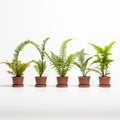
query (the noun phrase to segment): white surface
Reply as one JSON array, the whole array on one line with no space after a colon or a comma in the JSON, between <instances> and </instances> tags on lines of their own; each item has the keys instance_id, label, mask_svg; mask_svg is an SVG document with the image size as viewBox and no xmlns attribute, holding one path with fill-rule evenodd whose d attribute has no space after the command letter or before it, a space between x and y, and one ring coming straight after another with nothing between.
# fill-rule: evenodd
<instances>
[{"instance_id":1,"label":"white surface","mask_svg":"<svg viewBox=\"0 0 120 120\"><path fill-rule=\"evenodd\" d=\"M120 105L119 103L120 99L119 88L113 88L113 87L109 89L103 88L99 88L96 86L89 88L79 88L76 86L69 86L69 88L65 89L66 88L62 89L56 88L53 86L49 86L46 88L35 88L31 86L27 86L24 88L17 89L6 86L1 86L0 90L1 92L0 99L1 97L0 108L0 118L3 120L27 120L32 120L36 119L36 120L40 119L44 120L55 120L64 119L77 120L81 119L90 120L119 120L120 116Z\"/></svg>"},{"instance_id":2,"label":"white surface","mask_svg":"<svg viewBox=\"0 0 120 120\"><path fill-rule=\"evenodd\" d=\"M70 86L66 89L59 89L55 87L56 81L56 74L54 70L50 68L49 63L47 69L45 73L48 77L48 87L43 89L37 89L33 87L34 83L34 76L36 76L36 73L31 65L25 73L25 87L18 89L11 87L11 76L4 72L9 69L4 65L0 65L0 118L3 120L23 120L48 119L53 119L57 120L62 119L80 119L97 120L101 119L110 120L115 120L120 119L119 112L120 114L120 96L119 92L120 78L119 70L120 62L120 53L119 55L120 47L120 1L118 0L0 0L0 52L0 61L8 60L12 59L14 50L19 43L29 38L35 42L41 43L43 39L49 36L51 38L47 45L47 50L51 50L57 53L60 45L65 39L70 38L74 38L74 40L69 43L67 51L68 53L75 52L82 49L84 47L89 54L93 55L95 51L86 42L91 42L102 46L114 40L117 41L112 50L113 55L112 57L115 61L111 66L111 81L112 87L108 89L102 88L97 87L98 83L98 79L97 74L91 73L91 88L87 88L83 89L77 87L78 82L77 78L80 74L79 70L75 67L67 74L69 77L69 84ZM33 59L39 59L39 55L35 49L31 46L27 46L21 53L19 57L21 60L26 61Z\"/></svg>"}]
</instances>

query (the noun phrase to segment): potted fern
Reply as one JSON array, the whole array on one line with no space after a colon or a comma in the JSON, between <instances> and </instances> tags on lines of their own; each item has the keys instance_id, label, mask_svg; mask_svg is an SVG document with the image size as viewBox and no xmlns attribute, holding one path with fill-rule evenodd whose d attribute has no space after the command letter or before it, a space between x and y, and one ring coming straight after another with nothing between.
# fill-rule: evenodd
<instances>
[{"instance_id":1,"label":"potted fern","mask_svg":"<svg viewBox=\"0 0 120 120\"><path fill-rule=\"evenodd\" d=\"M68 39L64 41L61 46L60 49L59 55L57 55L53 52L51 50L51 52L50 56L47 52L46 54L53 68L55 68L56 71L59 76L57 78L57 85L55 86L60 87L67 87L68 85L68 76L66 76L67 72L72 68L72 63L73 65L76 55L77 54L70 54L68 57L66 54L66 49L68 42L69 42L73 39Z\"/></svg>"},{"instance_id":2,"label":"potted fern","mask_svg":"<svg viewBox=\"0 0 120 120\"><path fill-rule=\"evenodd\" d=\"M24 79L24 75L23 77L24 72L29 65L30 65L31 61L29 62L24 63L19 60L18 61L18 57L21 50L22 52L22 50L26 45L30 43L30 40L26 40L28 41L22 42L16 47L16 48L14 52L15 52L13 56L13 60L11 62L5 61L7 62L1 62L7 65L7 66L11 69L7 72L13 75L12 79L13 81L12 87L22 87L25 85L23 83Z\"/></svg>"},{"instance_id":3,"label":"potted fern","mask_svg":"<svg viewBox=\"0 0 120 120\"><path fill-rule=\"evenodd\" d=\"M77 53L77 58L78 58L77 62L74 62L74 63L80 70L82 74L83 75L78 77L79 79L79 85L77 86L82 87L89 87L90 86L89 82L90 84L90 76L87 76L87 74L91 71L88 67L88 65L89 61L93 58L92 57L88 57L86 60L85 56L89 54L85 53L85 52L83 48L81 51Z\"/></svg>"},{"instance_id":4,"label":"potted fern","mask_svg":"<svg viewBox=\"0 0 120 120\"><path fill-rule=\"evenodd\" d=\"M46 81L47 77L45 76L43 76L43 74L47 66L46 67L45 54L45 48L46 44L49 39L50 38L45 38L47 39L43 40L43 42L40 48L41 48L40 51L40 57L41 57L38 61L34 60L33 59L34 65L35 66L33 66L36 71L36 72L40 75L35 77L36 83L36 85L34 86L39 87L46 87ZM36 47L38 48L37 45Z\"/></svg>"},{"instance_id":5,"label":"potted fern","mask_svg":"<svg viewBox=\"0 0 120 120\"><path fill-rule=\"evenodd\" d=\"M110 74L109 69L109 67L112 61L113 63L113 60L109 58L110 56L111 54L112 56L111 49L112 47L115 42L111 42L111 43L103 47L101 47L97 45L90 43L90 44L96 51L95 58L96 58L92 63L92 64L96 64L97 62L98 66L96 68L92 69L94 71L98 73L99 73L100 77L99 75L99 84L100 82L99 86L102 87L108 87L112 86L110 84L110 78L112 77L108 76Z\"/></svg>"},{"instance_id":6,"label":"potted fern","mask_svg":"<svg viewBox=\"0 0 120 120\"><path fill-rule=\"evenodd\" d=\"M24 86L23 81L24 79L23 74L26 69L30 64L30 62L24 63L23 63L20 61L12 60L12 62L8 62L8 61L2 63L4 63L12 70L10 70L7 72L15 76L12 77L13 83L13 85L11 86L16 87L23 87Z\"/></svg>"}]
</instances>

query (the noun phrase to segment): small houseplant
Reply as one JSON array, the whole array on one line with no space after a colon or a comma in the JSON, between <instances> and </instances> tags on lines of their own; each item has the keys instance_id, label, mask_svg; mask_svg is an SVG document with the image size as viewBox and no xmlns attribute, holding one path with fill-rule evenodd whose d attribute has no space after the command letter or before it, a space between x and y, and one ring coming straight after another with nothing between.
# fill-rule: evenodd
<instances>
[{"instance_id":1,"label":"small houseplant","mask_svg":"<svg viewBox=\"0 0 120 120\"><path fill-rule=\"evenodd\" d=\"M86 60L85 56L89 54L85 53L84 49L81 50L81 51L77 53L77 58L78 58L77 62L74 62L74 63L80 70L82 74L82 76L79 76L79 85L77 86L82 87L88 87L90 86L89 82L90 84L90 76L87 76L87 74L91 71L88 67L88 65L89 61L93 58L92 57L88 57Z\"/></svg>"},{"instance_id":2,"label":"small houseplant","mask_svg":"<svg viewBox=\"0 0 120 120\"><path fill-rule=\"evenodd\" d=\"M23 81L24 83L24 78L23 74L27 67L30 65L31 61L29 62L24 63L19 60L18 61L18 57L20 52L20 50L21 52L24 47L25 46L30 42L30 40L26 40L28 41L23 42L19 45L16 47L13 59L11 62L6 61L1 63L7 64L6 65L12 70L10 70L7 72L13 75L12 79L13 81L12 87L23 87L24 86Z\"/></svg>"},{"instance_id":3,"label":"small houseplant","mask_svg":"<svg viewBox=\"0 0 120 120\"><path fill-rule=\"evenodd\" d=\"M8 61L2 63L4 63L12 70L10 70L7 72L15 76L12 77L13 83L13 85L11 86L16 87L23 87L24 86L23 81L24 79L23 74L26 69L30 64L30 62L24 63L23 63L20 61L18 61L12 60L12 62L8 62Z\"/></svg>"},{"instance_id":4,"label":"small houseplant","mask_svg":"<svg viewBox=\"0 0 120 120\"><path fill-rule=\"evenodd\" d=\"M92 69L94 71L98 73L99 73L100 77L99 75L99 84L100 82L99 86L102 87L108 87L112 86L110 84L110 78L112 77L108 76L110 74L109 69L109 67L112 61L113 63L113 60L108 57L113 54L111 54L111 49L114 43L115 43L114 41L112 42L110 44L103 47L101 47L97 45L90 43L91 46L96 50L95 59L92 63L92 64L96 64L97 62L98 66L96 68Z\"/></svg>"},{"instance_id":5,"label":"small houseplant","mask_svg":"<svg viewBox=\"0 0 120 120\"><path fill-rule=\"evenodd\" d=\"M34 86L39 87L46 87L46 81L47 77L46 76L42 76L47 66L46 67L45 54L45 50L46 44L49 39L50 38L45 38L47 39L43 40L43 42L40 48L40 49L37 47L39 46L35 46L40 50L40 59L38 61L34 60L33 59L34 65L35 66L33 66L36 71L36 72L40 75L35 77L36 83L36 85Z\"/></svg>"},{"instance_id":6,"label":"small houseplant","mask_svg":"<svg viewBox=\"0 0 120 120\"><path fill-rule=\"evenodd\" d=\"M51 52L50 56L47 52L46 54L50 62L52 67L55 68L56 71L59 76L57 78L57 85L55 86L60 87L67 87L68 85L68 76L66 76L67 72L72 68L72 63L73 65L76 55L77 54L70 54L68 57L66 54L66 49L68 42L69 42L73 39L68 39L64 41L61 46L60 49L59 55L57 55L51 51Z\"/></svg>"}]
</instances>

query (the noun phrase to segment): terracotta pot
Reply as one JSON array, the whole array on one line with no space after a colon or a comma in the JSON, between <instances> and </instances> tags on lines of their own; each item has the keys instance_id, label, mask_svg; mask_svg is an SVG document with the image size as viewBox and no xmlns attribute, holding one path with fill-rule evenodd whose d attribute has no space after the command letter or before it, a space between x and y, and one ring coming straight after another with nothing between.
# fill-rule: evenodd
<instances>
[{"instance_id":1,"label":"terracotta pot","mask_svg":"<svg viewBox=\"0 0 120 120\"><path fill-rule=\"evenodd\" d=\"M55 86L60 87L68 87L67 82L68 84L68 77L67 76L63 77L59 77L61 76L57 77L57 85Z\"/></svg>"},{"instance_id":2,"label":"terracotta pot","mask_svg":"<svg viewBox=\"0 0 120 120\"><path fill-rule=\"evenodd\" d=\"M23 83L24 77L12 77L13 83L12 87L23 87L25 85Z\"/></svg>"},{"instance_id":3,"label":"terracotta pot","mask_svg":"<svg viewBox=\"0 0 120 120\"><path fill-rule=\"evenodd\" d=\"M112 78L108 76L102 77L100 75L99 80L99 84L100 82L99 87L110 87L111 86L110 83L110 78Z\"/></svg>"},{"instance_id":4,"label":"terracotta pot","mask_svg":"<svg viewBox=\"0 0 120 120\"><path fill-rule=\"evenodd\" d=\"M35 87L46 87L47 85L46 86L46 81L47 77L45 76L39 77L41 76L36 76L35 78L36 82Z\"/></svg>"},{"instance_id":5,"label":"terracotta pot","mask_svg":"<svg viewBox=\"0 0 120 120\"><path fill-rule=\"evenodd\" d=\"M79 79L79 85L77 86L82 87L90 87L90 83L89 85L90 81L90 76L85 76L87 77L82 76L78 77Z\"/></svg>"}]
</instances>

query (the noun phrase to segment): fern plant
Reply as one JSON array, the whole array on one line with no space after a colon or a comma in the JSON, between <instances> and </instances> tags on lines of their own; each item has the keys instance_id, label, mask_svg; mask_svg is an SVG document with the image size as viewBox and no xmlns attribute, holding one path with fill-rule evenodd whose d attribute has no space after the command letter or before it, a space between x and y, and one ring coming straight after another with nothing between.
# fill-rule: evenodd
<instances>
[{"instance_id":1,"label":"fern plant","mask_svg":"<svg viewBox=\"0 0 120 120\"><path fill-rule=\"evenodd\" d=\"M51 52L50 56L47 52L46 54L49 60L52 67L55 68L55 69L57 73L58 74L62 77L64 77L67 73L72 67L73 64L76 57L76 53L74 54L70 54L68 57L66 54L66 49L68 42L69 42L73 39L68 39L66 40L62 43L62 44L60 48L59 55L57 55L51 51L49 52Z\"/></svg>"},{"instance_id":2,"label":"fern plant","mask_svg":"<svg viewBox=\"0 0 120 120\"><path fill-rule=\"evenodd\" d=\"M115 42L114 41L112 42L108 45L104 46L103 48L94 44L90 43L91 46L95 49L97 53L95 54L95 58L96 58L92 63L92 64L96 64L97 62L98 66L94 69L90 69L100 74L100 76L104 77L110 74L109 69L110 63L114 61L108 57L111 55L112 55L110 50L111 50L112 47Z\"/></svg>"},{"instance_id":3,"label":"fern plant","mask_svg":"<svg viewBox=\"0 0 120 120\"><path fill-rule=\"evenodd\" d=\"M46 67L46 62L44 58L45 56L45 50L46 44L49 39L50 38L45 38L47 39L43 40L43 42L41 46L40 53L40 60L36 61L37 60L33 60L34 64L35 64L34 67L34 68L36 71L40 76L40 78L43 74L47 66ZM38 47L37 46L37 48L38 48Z\"/></svg>"},{"instance_id":4,"label":"fern plant","mask_svg":"<svg viewBox=\"0 0 120 120\"><path fill-rule=\"evenodd\" d=\"M85 53L84 49L81 50L81 51L77 53L77 55L78 61L73 63L80 69L80 70L82 74L82 76L85 76L83 77L87 76L87 74L91 71L88 67L88 65L89 61L94 57L87 57L89 58L85 59L85 56L89 54Z\"/></svg>"},{"instance_id":5,"label":"fern plant","mask_svg":"<svg viewBox=\"0 0 120 120\"><path fill-rule=\"evenodd\" d=\"M8 62L8 61L2 63L4 63L12 70L6 71L9 73L17 77L21 77L26 69L30 64L32 62L22 63L21 61L17 61L13 60L12 62Z\"/></svg>"},{"instance_id":6,"label":"fern plant","mask_svg":"<svg viewBox=\"0 0 120 120\"><path fill-rule=\"evenodd\" d=\"M16 47L15 52L13 56L13 60L11 62L5 61L7 62L1 62L7 65L10 69L11 70L7 71L9 73L17 77L21 77L28 66L30 65L31 61L30 62L22 63L19 59L18 61L18 57L21 50L22 52L22 50L25 46L31 42L30 40L26 40L26 41L21 43L21 44Z\"/></svg>"}]
</instances>

